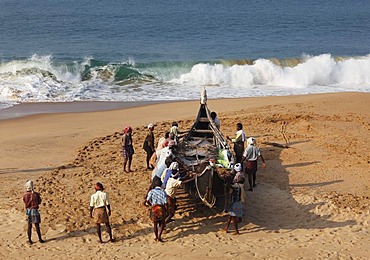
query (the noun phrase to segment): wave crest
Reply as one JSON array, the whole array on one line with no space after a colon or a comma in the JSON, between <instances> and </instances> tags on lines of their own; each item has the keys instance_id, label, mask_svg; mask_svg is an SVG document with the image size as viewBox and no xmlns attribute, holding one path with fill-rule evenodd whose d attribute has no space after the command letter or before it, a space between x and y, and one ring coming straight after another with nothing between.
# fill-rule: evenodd
<instances>
[{"instance_id":1,"label":"wave crest","mask_svg":"<svg viewBox=\"0 0 370 260\"><path fill-rule=\"evenodd\" d=\"M35 102L58 101L93 100L115 100L122 101L145 100L164 100L197 99L199 95L198 87L209 86L213 98L239 97L269 95L283 95L343 91L370 91L370 55L359 57L334 57L328 53L316 56L303 55L299 58L285 59L227 60L208 62L171 62L137 63L131 58L123 62L105 62L89 57L81 61L55 61L52 56L42 56L34 55L27 59L0 63L0 102Z\"/></svg>"},{"instance_id":2,"label":"wave crest","mask_svg":"<svg viewBox=\"0 0 370 260\"><path fill-rule=\"evenodd\" d=\"M197 64L192 68L190 72L182 75L173 81L179 84L187 84L211 86L225 86L249 88L263 85L265 86L278 87L305 88L311 86L338 86L345 87L366 85L370 85L370 55L362 57L339 58L335 58L328 54L324 54L317 56L305 56L300 59L287 60L265 59L259 59L254 61L230 65L224 62L221 64L212 64L206 63ZM285 66L280 65L285 63Z\"/></svg>"}]
</instances>

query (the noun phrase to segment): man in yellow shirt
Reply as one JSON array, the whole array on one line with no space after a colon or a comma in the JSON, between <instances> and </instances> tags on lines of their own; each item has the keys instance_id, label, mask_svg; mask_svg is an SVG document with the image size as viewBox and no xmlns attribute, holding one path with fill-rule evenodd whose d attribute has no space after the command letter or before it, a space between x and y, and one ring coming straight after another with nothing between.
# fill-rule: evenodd
<instances>
[{"instance_id":1,"label":"man in yellow shirt","mask_svg":"<svg viewBox=\"0 0 370 260\"><path fill-rule=\"evenodd\" d=\"M236 136L234 139L232 139L228 136L225 137L228 139L228 140L233 142L234 146L234 150L236 159L236 163L240 163L241 162L244 150L244 143L246 140L246 136L243 130L243 126L242 123L237 123L236 126L236 131L237 129Z\"/></svg>"}]
</instances>

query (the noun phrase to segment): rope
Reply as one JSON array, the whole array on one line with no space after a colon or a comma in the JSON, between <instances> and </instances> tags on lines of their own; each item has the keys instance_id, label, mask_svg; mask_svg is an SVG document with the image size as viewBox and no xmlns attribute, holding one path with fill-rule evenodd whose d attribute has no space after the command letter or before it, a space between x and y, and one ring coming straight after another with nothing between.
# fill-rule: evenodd
<instances>
[{"instance_id":1,"label":"rope","mask_svg":"<svg viewBox=\"0 0 370 260\"><path fill-rule=\"evenodd\" d=\"M209 203L206 198L201 195L199 190L198 183L198 175L196 175L196 177L195 181L196 187L198 194L199 197L204 204L210 208L211 208L215 205L216 201L216 198L213 194L212 199L211 203L210 201ZM206 171L211 169L212 170L211 174L213 175L213 168L209 166L207 166L199 176L202 176Z\"/></svg>"}]
</instances>

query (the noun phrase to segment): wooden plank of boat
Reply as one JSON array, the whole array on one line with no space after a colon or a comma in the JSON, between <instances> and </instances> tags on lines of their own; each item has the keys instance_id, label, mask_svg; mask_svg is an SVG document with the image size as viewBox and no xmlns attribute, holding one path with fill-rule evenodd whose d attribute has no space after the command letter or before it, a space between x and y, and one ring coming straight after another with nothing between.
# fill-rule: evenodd
<instances>
[{"instance_id":1,"label":"wooden plank of boat","mask_svg":"<svg viewBox=\"0 0 370 260\"><path fill-rule=\"evenodd\" d=\"M224 154L231 155L226 158L231 163L226 166L231 166L234 161L231 151L226 139L219 130L211 117L207 104L205 89L202 95L202 99L196 120L193 124L188 133L179 143L177 153L178 158L193 171L196 175L194 182L191 182L186 185L186 190L191 194L200 199L204 204L213 209L220 211L225 210L227 200L229 195L227 191L226 183L230 180L230 174L220 174L217 166L211 166L209 162L211 159L220 162L219 156Z\"/></svg>"}]
</instances>

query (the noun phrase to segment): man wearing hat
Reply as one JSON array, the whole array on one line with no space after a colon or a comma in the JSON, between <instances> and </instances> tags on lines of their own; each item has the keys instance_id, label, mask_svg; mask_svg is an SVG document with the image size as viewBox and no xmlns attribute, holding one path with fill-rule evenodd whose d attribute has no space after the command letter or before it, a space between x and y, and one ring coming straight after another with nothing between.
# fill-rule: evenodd
<instances>
[{"instance_id":1,"label":"man wearing hat","mask_svg":"<svg viewBox=\"0 0 370 260\"><path fill-rule=\"evenodd\" d=\"M262 162L263 162L261 167L266 168L266 164L261 152L260 148L257 146L256 139L253 137L249 137L247 140L247 147L243 153L242 162L246 161L246 164L245 171L248 177L248 180L250 188L249 187L248 191L253 191L253 187L257 186L256 185L257 160L259 158L261 158Z\"/></svg>"},{"instance_id":2,"label":"man wearing hat","mask_svg":"<svg viewBox=\"0 0 370 260\"><path fill-rule=\"evenodd\" d=\"M147 169L149 169L153 170L154 168L154 166L150 164L150 160L152 156L155 151L154 144L155 143L154 136L154 132L153 134L155 124L150 123L147 127L148 128L148 132L145 139L143 146L143 148L145 151L147 155L146 158Z\"/></svg>"},{"instance_id":3,"label":"man wearing hat","mask_svg":"<svg viewBox=\"0 0 370 260\"><path fill-rule=\"evenodd\" d=\"M36 229L36 230L39 240L40 243L44 243L44 241L41 236L40 226L39 225L41 222L41 218L38 210L42 200L41 199L40 194L34 191L34 188L33 181L29 180L25 183L26 192L23 197L23 201L24 201L27 218L28 227L27 231L28 239L28 243L31 244L33 243L31 239L32 229L32 224L34 224Z\"/></svg>"},{"instance_id":4,"label":"man wearing hat","mask_svg":"<svg viewBox=\"0 0 370 260\"><path fill-rule=\"evenodd\" d=\"M109 221L109 216L111 215L111 211L109 198L107 193L104 192L104 188L102 184L98 182L94 185L94 187L96 192L91 196L90 203L90 217L93 218L93 212L94 214L95 222L97 226L97 232L99 239L99 240L102 244L101 229L101 228L100 224L104 223L106 226L110 239L111 243L112 242L114 241L112 235L111 227Z\"/></svg>"}]
</instances>

